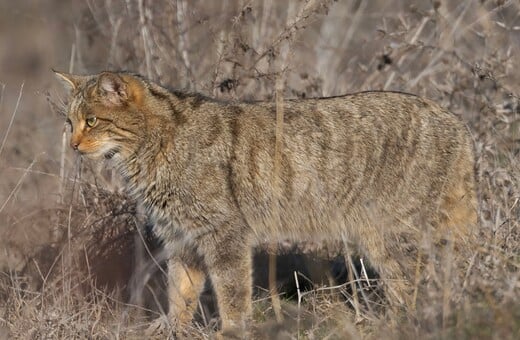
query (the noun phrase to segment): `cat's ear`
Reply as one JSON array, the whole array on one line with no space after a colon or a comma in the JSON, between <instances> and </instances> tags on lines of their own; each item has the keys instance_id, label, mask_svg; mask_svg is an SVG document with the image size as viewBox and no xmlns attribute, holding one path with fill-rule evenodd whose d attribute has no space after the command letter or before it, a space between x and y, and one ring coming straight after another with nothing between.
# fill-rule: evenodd
<instances>
[{"instance_id":1,"label":"cat's ear","mask_svg":"<svg viewBox=\"0 0 520 340\"><path fill-rule=\"evenodd\" d=\"M129 88L128 84L122 77L115 73L107 72L103 72L98 76L97 87L97 94L101 99L104 104L118 106L122 105L128 101L130 97Z\"/></svg>"},{"instance_id":2,"label":"cat's ear","mask_svg":"<svg viewBox=\"0 0 520 340\"><path fill-rule=\"evenodd\" d=\"M88 76L75 75L63 72L60 72L53 69L52 71L54 72L58 79L59 79L72 91L76 90L77 89L86 81L87 77Z\"/></svg>"}]
</instances>

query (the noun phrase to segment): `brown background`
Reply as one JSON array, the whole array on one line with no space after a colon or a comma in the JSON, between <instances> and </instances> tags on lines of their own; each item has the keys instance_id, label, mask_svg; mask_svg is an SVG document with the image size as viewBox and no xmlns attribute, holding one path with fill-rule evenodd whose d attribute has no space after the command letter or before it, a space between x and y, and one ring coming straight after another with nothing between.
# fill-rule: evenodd
<instances>
[{"instance_id":1,"label":"brown background","mask_svg":"<svg viewBox=\"0 0 520 340\"><path fill-rule=\"evenodd\" d=\"M5 273L22 272L29 260L50 244L59 249L56 243L71 228L98 228L101 223L92 223L89 213L114 215L111 205L120 202L112 197L109 204L96 196L93 204L82 190L75 190L78 160L62 141L64 120L59 114L65 95L60 83L54 79L51 68L79 73L92 73L107 69L123 69L138 72L164 84L226 99L273 99L276 79L285 78L284 95L289 98L338 95L368 89L412 92L436 100L466 121L475 141L483 229L488 233L482 242L496 251L487 253L492 263L482 267L482 286L494 288L494 306L501 306L520 297L512 268L518 268L520 203L519 165L520 113L520 5L515 1L379 1L345 0L326 2L305 12L306 1L285 1L118 1L0 0L0 143L6 142L0 154L0 267ZM100 183L111 192L119 192L118 182L94 165L84 162L84 183ZM20 314L5 314L13 323ZM68 212L73 210L83 217L71 218ZM2 294L9 297L9 284Z\"/></svg>"}]
</instances>

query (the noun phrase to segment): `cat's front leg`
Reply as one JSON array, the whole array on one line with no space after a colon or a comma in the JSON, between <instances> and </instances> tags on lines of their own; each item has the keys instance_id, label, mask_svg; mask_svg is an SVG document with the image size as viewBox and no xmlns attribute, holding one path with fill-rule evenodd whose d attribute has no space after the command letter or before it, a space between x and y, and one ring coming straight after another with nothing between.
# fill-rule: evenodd
<instances>
[{"instance_id":1,"label":"cat's front leg","mask_svg":"<svg viewBox=\"0 0 520 340\"><path fill-rule=\"evenodd\" d=\"M196 253L191 247L187 249L181 244L177 243L176 250L172 252L170 248L170 256L168 260L168 315L163 315L153 321L145 331L145 335L150 337L160 335L175 335L175 338L180 337L189 328L192 321L198 305L199 297L203 289L207 277L201 259L195 257Z\"/></svg>"},{"instance_id":2,"label":"cat's front leg","mask_svg":"<svg viewBox=\"0 0 520 340\"><path fill-rule=\"evenodd\" d=\"M172 257L168 263L168 291L169 309L168 316L171 323L177 329L182 329L191 323L199 301L199 297L203 289L206 278L206 274L202 271L200 267L194 265L188 261L184 261L178 257Z\"/></svg>"},{"instance_id":3,"label":"cat's front leg","mask_svg":"<svg viewBox=\"0 0 520 340\"><path fill-rule=\"evenodd\" d=\"M220 317L222 323L221 332L217 333L217 338L235 338L240 339L247 338L252 314L252 267L251 248L246 229L231 229L227 230L223 228L201 241L205 262L216 294Z\"/></svg>"}]
</instances>

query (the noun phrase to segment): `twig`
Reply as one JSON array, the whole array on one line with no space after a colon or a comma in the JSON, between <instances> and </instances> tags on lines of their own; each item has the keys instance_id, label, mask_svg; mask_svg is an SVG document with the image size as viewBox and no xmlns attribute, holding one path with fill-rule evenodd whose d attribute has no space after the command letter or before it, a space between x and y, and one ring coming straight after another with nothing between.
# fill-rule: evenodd
<instances>
[{"instance_id":1,"label":"twig","mask_svg":"<svg viewBox=\"0 0 520 340\"><path fill-rule=\"evenodd\" d=\"M5 207L18 190L22 183L32 167L36 164L37 160L43 153L42 153L35 157L34 159L23 174L22 174L17 183L6 199L3 204L0 208L0 213L2 212Z\"/></svg>"},{"instance_id":2,"label":"twig","mask_svg":"<svg viewBox=\"0 0 520 340\"><path fill-rule=\"evenodd\" d=\"M417 297L418 295L420 278L422 263L422 251L420 247L418 247L417 256L417 258L415 270L415 276L414 289L412 297L412 302L411 311L415 311L416 307Z\"/></svg>"},{"instance_id":3,"label":"twig","mask_svg":"<svg viewBox=\"0 0 520 340\"><path fill-rule=\"evenodd\" d=\"M270 53L272 49L276 47L286 39L290 40L294 39L295 34L301 29L304 29L303 23L312 16L311 15L316 9L319 5L318 0L308 0L305 5L302 9L298 14L294 20L290 21L282 31L264 51L258 55L253 64L253 65L257 65L259 61L265 57Z\"/></svg>"},{"instance_id":4,"label":"twig","mask_svg":"<svg viewBox=\"0 0 520 340\"><path fill-rule=\"evenodd\" d=\"M361 267L362 271L362 275L367 283L368 287L371 287L369 278L368 277L364 263L363 258L360 258Z\"/></svg>"},{"instance_id":5,"label":"twig","mask_svg":"<svg viewBox=\"0 0 520 340\"><path fill-rule=\"evenodd\" d=\"M348 273L348 277L351 284L350 284L352 291L352 296L353 300L352 304L354 308L356 316L356 321L360 319L361 315L359 306L359 302L356 283L354 279L354 272L356 272L354 265L351 258L350 252L347 252L345 258L349 268Z\"/></svg>"},{"instance_id":6,"label":"twig","mask_svg":"<svg viewBox=\"0 0 520 340\"><path fill-rule=\"evenodd\" d=\"M176 0L176 12L178 28L179 36L179 45L178 47L181 53L182 58L186 71L186 76L189 80L191 69L192 69L189 57L188 50L188 38L187 40L188 31L186 28L187 26L185 22L185 9L186 5L183 0ZM196 85L194 80L190 79L191 87Z\"/></svg>"},{"instance_id":7,"label":"twig","mask_svg":"<svg viewBox=\"0 0 520 340\"><path fill-rule=\"evenodd\" d=\"M18 110L23 91L24 83L22 83L20 87L19 95L12 115L6 132L4 138L0 147L0 155L1 155L5 145L7 139L11 128L15 117ZM2 92L3 94L3 89Z\"/></svg>"},{"instance_id":8,"label":"twig","mask_svg":"<svg viewBox=\"0 0 520 340\"><path fill-rule=\"evenodd\" d=\"M0 97L0 113L2 109L3 108L4 96L4 95L6 84L2 83L0 83L2 90L1 88Z\"/></svg>"},{"instance_id":9,"label":"twig","mask_svg":"<svg viewBox=\"0 0 520 340\"><path fill-rule=\"evenodd\" d=\"M269 256L268 271L268 281L271 298L273 309L277 322L280 323L283 321L283 315L281 311L281 303L276 283L277 281L276 271L277 267L276 262L276 254L270 252Z\"/></svg>"},{"instance_id":10,"label":"twig","mask_svg":"<svg viewBox=\"0 0 520 340\"><path fill-rule=\"evenodd\" d=\"M408 43L413 46L420 35L426 24L430 19L429 17L424 17L421 22L415 33ZM394 70L390 75L385 84L383 88L385 90L387 90L393 81L395 77L397 71ZM402 55L396 64L397 68L401 66L404 61L406 57L406 53L405 55Z\"/></svg>"},{"instance_id":11,"label":"twig","mask_svg":"<svg viewBox=\"0 0 520 340\"><path fill-rule=\"evenodd\" d=\"M447 320L450 314L450 308L451 286L451 280L453 265L453 256L454 246L451 234L448 237L448 243L445 249L446 254L444 262L445 262L444 267L445 268L444 272L443 295L442 318L442 328L445 332L447 325Z\"/></svg>"},{"instance_id":12,"label":"twig","mask_svg":"<svg viewBox=\"0 0 520 340\"><path fill-rule=\"evenodd\" d=\"M410 80L409 86L413 88L426 73L429 68L433 65L444 55L446 48L444 45L443 48L433 57L425 68L411 81ZM466 5L452 27L452 29L448 35L448 37L452 37L457 30L466 12L469 8L472 2L470 1L466 1ZM450 43L453 44L453 42Z\"/></svg>"},{"instance_id":13,"label":"twig","mask_svg":"<svg viewBox=\"0 0 520 340\"><path fill-rule=\"evenodd\" d=\"M148 41L149 41L149 32L147 26L144 10L144 0L139 0L138 3L139 19L139 23L141 27L141 35L143 42L143 48L145 56L146 75L150 78L152 77L151 64L151 59Z\"/></svg>"},{"instance_id":14,"label":"twig","mask_svg":"<svg viewBox=\"0 0 520 340\"><path fill-rule=\"evenodd\" d=\"M294 275L297 292L297 330L298 338L299 340L300 328L300 323L301 307L302 295L300 289L299 281L298 279L298 275L296 271L294 271Z\"/></svg>"}]
</instances>

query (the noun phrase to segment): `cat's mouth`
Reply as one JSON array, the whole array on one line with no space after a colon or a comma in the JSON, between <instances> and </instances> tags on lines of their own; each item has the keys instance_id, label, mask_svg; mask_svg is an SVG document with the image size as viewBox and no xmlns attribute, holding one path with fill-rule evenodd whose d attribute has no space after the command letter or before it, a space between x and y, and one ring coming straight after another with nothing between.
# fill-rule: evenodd
<instances>
[{"instance_id":1,"label":"cat's mouth","mask_svg":"<svg viewBox=\"0 0 520 340\"><path fill-rule=\"evenodd\" d=\"M90 149L85 149L83 150L79 149L77 150L80 154L81 155L91 159L102 159L109 160L113 159L116 155L120 153L121 149L117 146L112 146L114 147L106 147L95 150Z\"/></svg>"}]
</instances>

